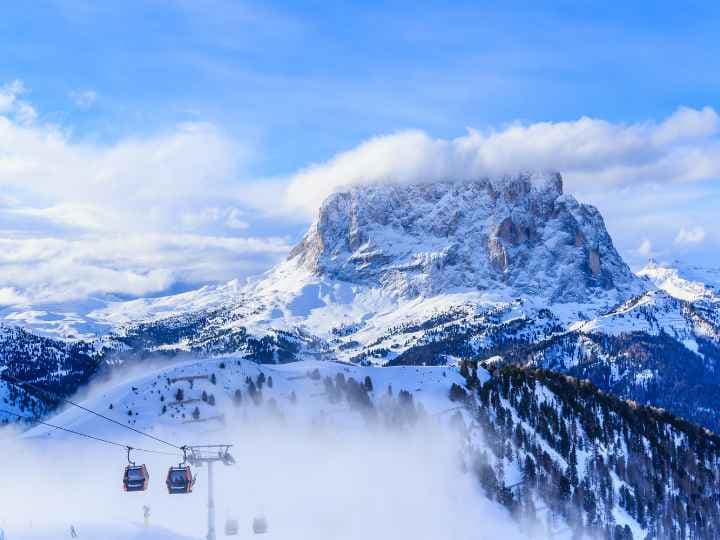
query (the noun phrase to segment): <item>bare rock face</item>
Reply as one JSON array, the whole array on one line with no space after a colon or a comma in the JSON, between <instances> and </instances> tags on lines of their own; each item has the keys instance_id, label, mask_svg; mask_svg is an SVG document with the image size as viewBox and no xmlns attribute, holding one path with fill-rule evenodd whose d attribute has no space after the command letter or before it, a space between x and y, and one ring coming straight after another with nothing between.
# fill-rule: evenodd
<instances>
[{"instance_id":1,"label":"bare rock face","mask_svg":"<svg viewBox=\"0 0 720 540\"><path fill-rule=\"evenodd\" d=\"M599 252L595 249L591 249L589 252L588 263L590 269L593 276L597 277L601 275L602 271L601 261Z\"/></svg>"},{"instance_id":2,"label":"bare rock face","mask_svg":"<svg viewBox=\"0 0 720 540\"><path fill-rule=\"evenodd\" d=\"M523 173L513 176L412 184L374 184L356 187L332 195L323 203L316 220L302 241L290 254L290 259L319 275L351 282L384 287L401 296L431 295L457 288L475 289L510 288L518 292L544 296L553 301L584 301L600 290L616 289L627 296L638 291L641 285L614 248L601 216L594 207L578 203L573 197L563 194L561 176L556 173Z\"/></svg>"}]
</instances>

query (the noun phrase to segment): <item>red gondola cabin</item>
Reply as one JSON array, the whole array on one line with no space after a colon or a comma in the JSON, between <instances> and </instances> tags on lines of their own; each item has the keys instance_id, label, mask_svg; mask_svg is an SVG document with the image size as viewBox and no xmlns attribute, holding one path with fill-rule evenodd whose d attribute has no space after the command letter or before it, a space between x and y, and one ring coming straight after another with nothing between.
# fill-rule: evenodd
<instances>
[{"instance_id":1,"label":"red gondola cabin","mask_svg":"<svg viewBox=\"0 0 720 540\"><path fill-rule=\"evenodd\" d=\"M184 494L191 493L194 483L194 481L190 467L181 465L177 467L171 467L168 472L166 483L169 494Z\"/></svg>"},{"instance_id":2,"label":"red gondola cabin","mask_svg":"<svg viewBox=\"0 0 720 540\"><path fill-rule=\"evenodd\" d=\"M134 492L147 490L149 481L149 474L145 464L137 466L133 464L125 467L123 479L123 487L126 492Z\"/></svg>"}]
</instances>

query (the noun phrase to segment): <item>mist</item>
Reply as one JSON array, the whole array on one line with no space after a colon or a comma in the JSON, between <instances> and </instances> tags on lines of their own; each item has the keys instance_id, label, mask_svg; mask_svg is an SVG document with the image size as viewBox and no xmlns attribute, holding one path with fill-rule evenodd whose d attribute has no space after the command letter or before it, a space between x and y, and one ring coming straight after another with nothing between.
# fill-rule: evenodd
<instances>
[{"instance_id":1,"label":"mist","mask_svg":"<svg viewBox=\"0 0 720 540\"><path fill-rule=\"evenodd\" d=\"M217 537L223 539L226 519L239 520L239 538L250 538L253 517L264 515L269 523L268 539L308 539L319 540L356 539L480 539L521 537L518 528L502 508L485 498L471 473L462 473L460 438L457 432L437 423L422 423L404 431L328 425L324 427L288 425L261 418L203 435L209 443L233 443L232 453L238 462L234 466L214 465ZM124 449L82 439L49 442L35 439L25 440L7 432L0 441L5 459L4 480L0 485L0 525L5 531L7 540L65 538L73 525L80 538L112 539L117 538L205 538L207 523L207 468L193 468L198 480L190 495L168 495L164 483L168 467L178 462L179 457L133 453L134 462L148 464L151 485L146 493L123 493L122 472L127 461ZM142 529L144 504L151 508L150 529ZM150 440L137 441L137 446L156 448Z\"/></svg>"}]
</instances>

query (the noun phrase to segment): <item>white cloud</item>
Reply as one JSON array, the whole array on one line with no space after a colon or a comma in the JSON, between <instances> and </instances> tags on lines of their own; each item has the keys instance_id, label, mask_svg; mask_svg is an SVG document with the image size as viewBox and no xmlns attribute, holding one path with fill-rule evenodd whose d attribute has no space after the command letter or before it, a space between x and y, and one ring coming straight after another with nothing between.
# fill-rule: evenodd
<instances>
[{"instance_id":1,"label":"white cloud","mask_svg":"<svg viewBox=\"0 0 720 540\"><path fill-rule=\"evenodd\" d=\"M503 128L481 131L469 129L467 135L453 139L436 139L421 131L406 131L373 138L348 151L338 154L326 162L314 165L296 174L291 180L287 195L290 204L312 212L324 197L336 189L364 182L383 181L416 182L441 178L466 178L515 172L522 169L562 171L569 191L581 189L603 189L648 183L686 182L720 178L720 120L716 111L708 107L698 110L683 107L661 122L621 124L585 117L569 122L545 122L527 125L516 123Z\"/></svg>"},{"instance_id":2,"label":"white cloud","mask_svg":"<svg viewBox=\"0 0 720 540\"><path fill-rule=\"evenodd\" d=\"M189 227L194 228L216 225L222 225L230 229L237 230L244 230L250 228L250 223L242 219L244 212L238 208L232 207L227 208L215 207L207 207L194 212L188 213L182 216L183 223Z\"/></svg>"},{"instance_id":3,"label":"white cloud","mask_svg":"<svg viewBox=\"0 0 720 540\"><path fill-rule=\"evenodd\" d=\"M70 92L70 97L74 103L77 107L83 109L87 109L93 106L98 99L98 95L96 91L92 90L78 90Z\"/></svg>"},{"instance_id":4,"label":"white cloud","mask_svg":"<svg viewBox=\"0 0 720 540\"><path fill-rule=\"evenodd\" d=\"M688 228L682 227L678 233L675 239L676 244L686 245L699 244L705 240L706 235L705 228L699 226Z\"/></svg>"},{"instance_id":5,"label":"white cloud","mask_svg":"<svg viewBox=\"0 0 720 540\"><path fill-rule=\"evenodd\" d=\"M181 124L156 135L129 137L107 144L78 140L62 127L41 122L31 105L21 100L25 87L17 80L0 88L0 304L70 300L101 292L141 295L163 291L178 282L203 282L227 280L263 270L284 255L289 249L285 238L254 233L241 207L253 203L245 200L238 183L252 149L239 143L212 124L201 122Z\"/></svg>"},{"instance_id":6,"label":"white cloud","mask_svg":"<svg viewBox=\"0 0 720 540\"><path fill-rule=\"evenodd\" d=\"M0 116L0 187L21 201L28 201L36 207L45 199L47 207L64 206L64 215L70 219L71 210L86 207L105 209L104 225L114 229L119 223L137 228L161 222L171 226L192 197L190 207L195 208L198 202L207 201L212 192L230 184L238 175L247 149L231 140L213 125L204 123L182 124L167 132L150 137L126 139L109 146L73 142L60 128L50 125L21 125L7 117Z\"/></svg>"},{"instance_id":7,"label":"white cloud","mask_svg":"<svg viewBox=\"0 0 720 540\"><path fill-rule=\"evenodd\" d=\"M649 239L645 238L641 243L637 250L638 254L644 257L649 257L653 254L652 248L652 244Z\"/></svg>"},{"instance_id":8,"label":"white cloud","mask_svg":"<svg viewBox=\"0 0 720 540\"><path fill-rule=\"evenodd\" d=\"M27 91L22 81L16 80L0 87L0 115L6 115L23 125L31 124L37 118L37 114L34 108L28 103L19 97Z\"/></svg>"},{"instance_id":9,"label":"white cloud","mask_svg":"<svg viewBox=\"0 0 720 540\"><path fill-rule=\"evenodd\" d=\"M331 190L366 181L419 181L440 178L462 178L527 169L556 169L563 172L569 191L582 191L581 198L600 204L628 256L642 256L644 251L665 254L668 246L698 246L703 240L695 227L679 234L667 224L678 223L678 199L691 190L689 182L720 177L719 119L714 109L680 109L663 121L622 125L586 117L573 122L512 124L500 129L472 131L456 139L436 139L421 131L406 131L370 139L357 147L297 173L290 180L275 178L247 181L245 169L254 149L233 139L212 123L198 122L182 124L152 135L129 137L105 144L72 137L70 130L43 122L31 104L24 100L26 90L20 81L0 87L0 304L75 299L101 291L140 295L162 291L179 282L220 281L260 271L281 258L290 249L278 220L304 221L307 217L297 207L313 212ZM714 230L720 223L704 219L716 214L714 207L696 215L704 230ZM260 209L267 220L270 233L259 232L253 209ZM697 203L686 199L681 211Z\"/></svg>"},{"instance_id":10,"label":"white cloud","mask_svg":"<svg viewBox=\"0 0 720 540\"><path fill-rule=\"evenodd\" d=\"M250 224L242 219L243 213L242 211L236 208L233 208L228 211L225 221L226 225L231 228L240 230L249 228Z\"/></svg>"},{"instance_id":11,"label":"white cloud","mask_svg":"<svg viewBox=\"0 0 720 540\"><path fill-rule=\"evenodd\" d=\"M19 292L19 291L12 287L0 287L0 306L20 304L26 303L29 300Z\"/></svg>"},{"instance_id":12,"label":"white cloud","mask_svg":"<svg viewBox=\"0 0 720 540\"><path fill-rule=\"evenodd\" d=\"M720 127L720 118L714 109L708 107L698 110L686 107L680 107L677 111L658 126L654 134L655 143L662 145L685 139L701 138L717 134Z\"/></svg>"},{"instance_id":13,"label":"white cloud","mask_svg":"<svg viewBox=\"0 0 720 540\"><path fill-rule=\"evenodd\" d=\"M115 293L139 296L166 290L178 281L191 282L226 281L244 274L259 272L287 253L289 247L284 238L222 237L193 234L125 234L117 233L69 239L40 237L30 238L0 239L0 305L29 303L58 302L83 298L96 293Z\"/></svg>"}]
</instances>

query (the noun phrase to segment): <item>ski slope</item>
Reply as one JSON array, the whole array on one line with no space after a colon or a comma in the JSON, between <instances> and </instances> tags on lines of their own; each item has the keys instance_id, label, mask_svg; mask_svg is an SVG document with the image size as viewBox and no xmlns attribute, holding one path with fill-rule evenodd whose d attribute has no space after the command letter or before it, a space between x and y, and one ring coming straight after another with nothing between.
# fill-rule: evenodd
<instances>
[{"instance_id":1,"label":"ski slope","mask_svg":"<svg viewBox=\"0 0 720 540\"><path fill-rule=\"evenodd\" d=\"M290 421L308 424L322 416L335 424L351 425L362 423L361 415L349 409L346 403L329 403L325 391L323 378L328 377L334 380L339 375L361 382L370 376L374 388L370 395L373 400L382 400L390 391L395 394L402 390L410 392L430 416L456 407L447 396L452 383L463 384L463 379L454 366L400 366L383 368L313 360L271 365L259 364L237 357L191 360L165 367L157 367L146 373L135 371L136 375L125 376L92 390L83 405L128 426L155 434L193 439L237 421L262 418L267 412L267 406L271 403ZM103 436L115 434L119 427L74 407L67 407L48 422L67 428ZM254 405L247 395L246 377L256 380L261 373L267 378L272 378L272 387L265 383L262 392L264 407ZM40 425L24 433L25 438L52 440L65 440L74 436ZM237 407L234 400L236 389L243 393L243 402ZM214 397L215 405L202 400L203 394ZM196 407L200 412L199 418L193 422L192 414ZM183 394L181 402L176 399L179 389ZM321 379L310 377L317 370ZM293 392L296 398L296 407L292 402ZM482 377L490 376L483 372Z\"/></svg>"},{"instance_id":2,"label":"ski slope","mask_svg":"<svg viewBox=\"0 0 720 540\"><path fill-rule=\"evenodd\" d=\"M121 522L111 522L107 523L86 523L74 524L79 539L86 540L199 540L199 538L181 535L161 527L151 527L145 528L139 524L129 524ZM62 538L71 538L70 526L45 527L41 525L29 525L24 529L16 530L12 527L6 530L5 540L58 540Z\"/></svg>"}]
</instances>

